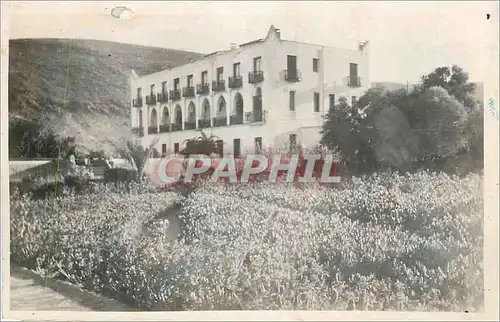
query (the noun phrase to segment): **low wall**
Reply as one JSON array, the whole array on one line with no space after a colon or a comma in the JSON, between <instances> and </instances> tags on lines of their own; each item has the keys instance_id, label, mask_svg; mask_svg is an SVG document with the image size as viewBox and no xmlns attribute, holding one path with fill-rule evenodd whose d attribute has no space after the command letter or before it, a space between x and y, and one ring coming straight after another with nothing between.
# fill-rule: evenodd
<instances>
[{"instance_id":1,"label":"low wall","mask_svg":"<svg viewBox=\"0 0 500 322\"><path fill-rule=\"evenodd\" d=\"M43 177L56 176L57 169L56 162L51 160L35 160L31 161L9 161L9 177L10 181L20 181L24 178L33 177Z\"/></svg>"}]
</instances>

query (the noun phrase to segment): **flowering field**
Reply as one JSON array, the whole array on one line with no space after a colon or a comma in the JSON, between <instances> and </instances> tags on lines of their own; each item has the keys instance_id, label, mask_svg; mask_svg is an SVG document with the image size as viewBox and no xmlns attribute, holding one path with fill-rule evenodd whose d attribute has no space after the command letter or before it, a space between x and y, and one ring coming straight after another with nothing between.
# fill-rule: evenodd
<instances>
[{"instance_id":1,"label":"flowering field","mask_svg":"<svg viewBox=\"0 0 500 322\"><path fill-rule=\"evenodd\" d=\"M349 179L337 190L313 185L299 187L282 184L227 185L206 183L182 201L182 239L169 243L164 233L168 222L160 215L180 198L175 193L143 191L121 192L104 187L93 188L90 193L75 195L69 194L54 200L31 200L16 195L11 200L11 259L25 266L65 278L84 287L125 299L144 309L179 310L238 309L435 310L479 310L483 299L482 251L483 235L483 207L480 175L471 174L464 178L422 172L403 176L391 174Z\"/></svg>"}]
</instances>

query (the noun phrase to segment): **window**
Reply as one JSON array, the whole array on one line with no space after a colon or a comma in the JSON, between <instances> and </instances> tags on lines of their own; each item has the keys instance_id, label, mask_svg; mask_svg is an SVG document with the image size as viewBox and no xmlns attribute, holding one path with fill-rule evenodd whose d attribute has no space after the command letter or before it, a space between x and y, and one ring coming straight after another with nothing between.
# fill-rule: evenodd
<instances>
[{"instance_id":1,"label":"window","mask_svg":"<svg viewBox=\"0 0 500 322\"><path fill-rule=\"evenodd\" d=\"M319 112L320 106L320 94L315 92L314 95L314 112Z\"/></svg>"},{"instance_id":2,"label":"window","mask_svg":"<svg viewBox=\"0 0 500 322\"><path fill-rule=\"evenodd\" d=\"M260 71L261 69L261 57L255 57L253 63L253 65L254 71Z\"/></svg>"},{"instance_id":3,"label":"window","mask_svg":"<svg viewBox=\"0 0 500 322\"><path fill-rule=\"evenodd\" d=\"M239 77L240 75L240 63L234 63L233 66L233 76L235 77Z\"/></svg>"},{"instance_id":4,"label":"window","mask_svg":"<svg viewBox=\"0 0 500 322\"><path fill-rule=\"evenodd\" d=\"M297 57L292 55L287 55L287 70L289 75L294 75L296 74L297 64Z\"/></svg>"},{"instance_id":5,"label":"window","mask_svg":"<svg viewBox=\"0 0 500 322\"><path fill-rule=\"evenodd\" d=\"M179 143L174 143L174 152L176 155L179 151Z\"/></svg>"},{"instance_id":6,"label":"window","mask_svg":"<svg viewBox=\"0 0 500 322\"><path fill-rule=\"evenodd\" d=\"M137 88L137 97L140 98L142 97L142 88Z\"/></svg>"},{"instance_id":7,"label":"window","mask_svg":"<svg viewBox=\"0 0 500 322\"><path fill-rule=\"evenodd\" d=\"M192 87L193 83L192 81L193 79L193 75L188 75L187 78L187 87Z\"/></svg>"},{"instance_id":8,"label":"window","mask_svg":"<svg viewBox=\"0 0 500 322\"><path fill-rule=\"evenodd\" d=\"M207 71L203 71L201 74L201 83L203 84L207 84L208 73Z\"/></svg>"},{"instance_id":9,"label":"window","mask_svg":"<svg viewBox=\"0 0 500 322\"><path fill-rule=\"evenodd\" d=\"M313 58L313 72L318 72L319 59L317 58Z\"/></svg>"},{"instance_id":10,"label":"window","mask_svg":"<svg viewBox=\"0 0 500 322\"><path fill-rule=\"evenodd\" d=\"M241 152L241 140L238 138L234 139L233 140L233 150L234 156L239 156Z\"/></svg>"},{"instance_id":11,"label":"window","mask_svg":"<svg viewBox=\"0 0 500 322\"><path fill-rule=\"evenodd\" d=\"M262 149L262 137L255 137L254 141L255 143L255 153L261 153Z\"/></svg>"},{"instance_id":12,"label":"window","mask_svg":"<svg viewBox=\"0 0 500 322\"><path fill-rule=\"evenodd\" d=\"M291 111L295 111L295 91L290 91L289 94L289 110Z\"/></svg>"},{"instance_id":13,"label":"window","mask_svg":"<svg viewBox=\"0 0 500 322\"><path fill-rule=\"evenodd\" d=\"M223 155L223 140L217 140L215 143L217 152L222 158Z\"/></svg>"},{"instance_id":14,"label":"window","mask_svg":"<svg viewBox=\"0 0 500 322\"><path fill-rule=\"evenodd\" d=\"M330 94L329 97L329 108L334 108L335 106L335 96L334 94Z\"/></svg>"},{"instance_id":15,"label":"window","mask_svg":"<svg viewBox=\"0 0 500 322\"><path fill-rule=\"evenodd\" d=\"M291 134L289 135L290 149L295 149L297 146L297 135L295 134Z\"/></svg>"},{"instance_id":16,"label":"window","mask_svg":"<svg viewBox=\"0 0 500 322\"><path fill-rule=\"evenodd\" d=\"M174 81L174 90L178 90L179 85L180 81L180 80L179 78L175 78Z\"/></svg>"},{"instance_id":17,"label":"window","mask_svg":"<svg viewBox=\"0 0 500 322\"><path fill-rule=\"evenodd\" d=\"M167 152L167 145L166 144L162 144L162 155L166 154Z\"/></svg>"},{"instance_id":18,"label":"window","mask_svg":"<svg viewBox=\"0 0 500 322\"><path fill-rule=\"evenodd\" d=\"M356 78L358 75L358 65L355 63L350 63L349 70L349 76L352 78Z\"/></svg>"},{"instance_id":19,"label":"window","mask_svg":"<svg viewBox=\"0 0 500 322\"><path fill-rule=\"evenodd\" d=\"M352 96L351 99L351 106L354 106L355 105L357 101L357 97L356 96Z\"/></svg>"},{"instance_id":20,"label":"window","mask_svg":"<svg viewBox=\"0 0 500 322\"><path fill-rule=\"evenodd\" d=\"M167 91L167 82L165 81L163 82L162 83L162 93L166 93Z\"/></svg>"},{"instance_id":21,"label":"window","mask_svg":"<svg viewBox=\"0 0 500 322\"><path fill-rule=\"evenodd\" d=\"M154 86L154 84L150 86L150 94L153 95L154 95L155 84Z\"/></svg>"},{"instance_id":22,"label":"window","mask_svg":"<svg viewBox=\"0 0 500 322\"><path fill-rule=\"evenodd\" d=\"M218 69L217 67L217 82L222 82L223 80L223 67L219 67Z\"/></svg>"}]
</instances>

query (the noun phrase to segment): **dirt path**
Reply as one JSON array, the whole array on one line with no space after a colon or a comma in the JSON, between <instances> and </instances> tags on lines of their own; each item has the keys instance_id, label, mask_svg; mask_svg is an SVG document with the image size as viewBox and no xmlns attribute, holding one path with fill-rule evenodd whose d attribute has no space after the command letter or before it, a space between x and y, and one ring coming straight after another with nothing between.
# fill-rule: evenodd
<instances>
[{"instance_id":1,"label":"dirt path","mask_svg":"<svg viewBox=\"0 0 500 322\"><path fill-rule=\"evenodd\" d=\"M74 285L56 280L46 280L33 272L15 265L11 264L10 293L10 309L27 311L36 310L41 310L50 311L54 310L67 311L134 311L132 309L119 302L104 297L84 290Z\"/></svg>"}]
</instances>

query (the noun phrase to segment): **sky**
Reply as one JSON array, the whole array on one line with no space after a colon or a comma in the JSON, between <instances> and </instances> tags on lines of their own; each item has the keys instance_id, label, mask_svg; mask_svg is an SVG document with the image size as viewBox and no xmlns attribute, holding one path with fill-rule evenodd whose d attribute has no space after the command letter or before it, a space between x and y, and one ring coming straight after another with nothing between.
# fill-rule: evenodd
<instances>
[{"instance_id":1,"label":"sky","mask_svg":"<svg viewBox=\"0 0 500 322\"><path fill-rule=\"evenodd\" d=\"M304 2L297 1L257 2L246 1L162 2L75 2L70 3L36 2L7 2L9 15L8 32L10 39L27 38L77 38L105 40L206 53L229 48L231 43L242 43L265 37L271 24L279 28L283 39L354 49L360 41L370 40L370 80L405 83L414 83L438 66L458 64L469 73L471 81L484 81L491 76L491 63L492 53L498 53L498 1L444 2L433 1L425 2L368 1L364 2L312 1ZM133 12L128 19L116 19L111 14L111 9L117 6L125 6Z\"/></svg>"}]
</instances>

